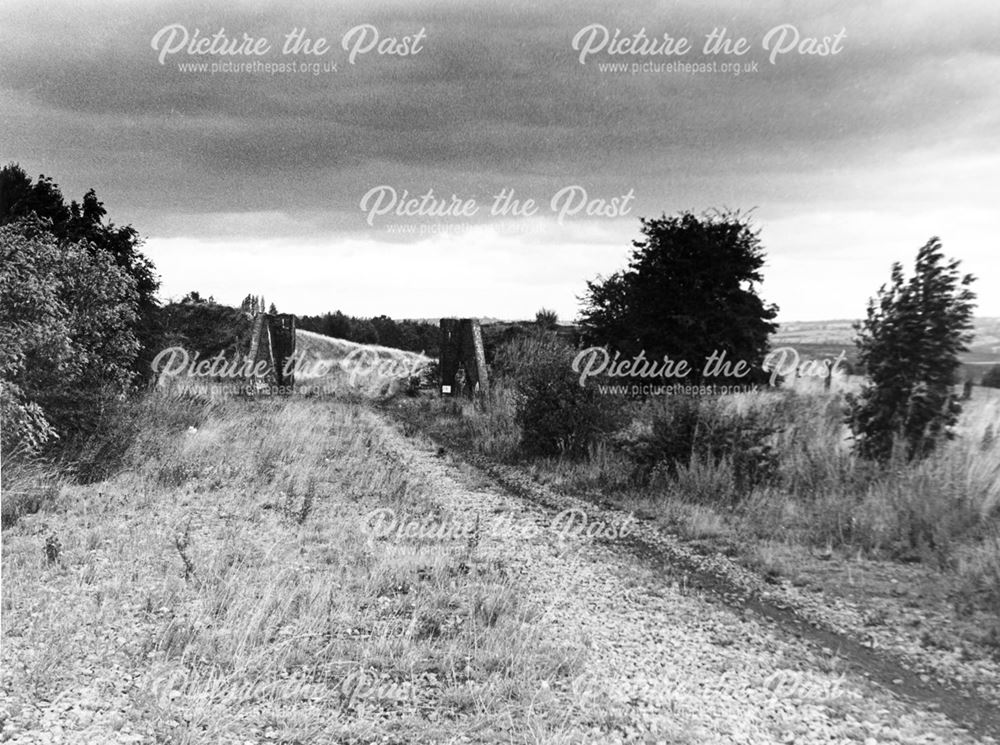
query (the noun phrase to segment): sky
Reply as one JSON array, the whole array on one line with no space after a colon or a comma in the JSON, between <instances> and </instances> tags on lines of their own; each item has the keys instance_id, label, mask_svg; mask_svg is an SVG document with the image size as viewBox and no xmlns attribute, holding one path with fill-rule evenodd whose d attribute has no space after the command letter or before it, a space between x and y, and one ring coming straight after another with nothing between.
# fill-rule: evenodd
<instances>
[{"instance_id":1,"label":"sky","mask_svg":"<svg viewBox=\"0 0 1000 745\"><path fill-rule=\"evenodd\" d=\"M784 321L858 318L897 260L910 267L919 247L933 236L978 279L979 316L1000 316L1000 212L997 203L1000 163L1000 2L975 1L689 0L611 4L584 2L322 2L277 8L261 2L5 2L0 8L0 162L17 162L33 177L46 173L73 199L93 187L116 223L135 226L161 276L163 297L179 297L192 290L234 305L251 292L287 311L309 315L338 309L358 316L531 318L543 306L569 321L577 316L587 281L624 268L644 217L727 209L750 213L768 257L760 292Z\"/></svg>"}]
</instances>

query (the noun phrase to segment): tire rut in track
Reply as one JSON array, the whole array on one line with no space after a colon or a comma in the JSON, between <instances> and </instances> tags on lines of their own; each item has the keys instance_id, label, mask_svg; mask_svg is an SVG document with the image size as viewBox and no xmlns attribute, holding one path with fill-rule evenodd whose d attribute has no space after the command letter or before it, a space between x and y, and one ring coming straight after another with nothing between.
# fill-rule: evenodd
<instances>
[{"instance_id":1,"label":"tire rut in track","mask_svg":"<svg viewBox=\"0 0 1000 745\"><path fill-rule=\"evenodd\" d=\"M705 559L718 558L694 551L677 551L668 543L659 543L634 534L614 540L617 550L627 551L639 561L663 572L683 575L687 586L710 594L734 609L745 609L774 624L786 633L833 652L850 671L891 692L896 698L921 708L942 713L976 737L989 737L1000 740L1000 718L995 704L970 686L959 683L941 684L934 679L924 680L905 664L903 657L891 652L868 647L844 632L820 626L798 613L795 608L781 605L738 583L723 571L713 569ZM487 477L498 487L512 495L531 502L554 515L570 507L597 509L621 513L616 507L608 502L600 503L555 494L512 467L501 465L468 451L467 444L454 439L431 436L422 431L423 435L461 461ZM392 411L383 411L390 420L400 421Z\"/></svg>"}]
</instances>

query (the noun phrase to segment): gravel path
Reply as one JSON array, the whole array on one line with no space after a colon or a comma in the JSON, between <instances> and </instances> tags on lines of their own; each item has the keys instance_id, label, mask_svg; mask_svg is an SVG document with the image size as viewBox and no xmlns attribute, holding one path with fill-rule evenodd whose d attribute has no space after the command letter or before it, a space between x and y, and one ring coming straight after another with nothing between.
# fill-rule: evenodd
<instances>
[{"instance_id":1,"label":"gravel path","mask_svg":"<svg viewBox=\"0 0 1000 745\"><path fill-rule=\"evenodd\" d=\"M479 521L482 533L479 550L484 557L505 560L533 602L545 608L546 620L553 637L587 649L585 674L573 682L579 704L572 716L586 718L591 711L602 712L592 731L596 742L781 743L945 743L996 742L988 736L977 739L940 714L901 700L880 686L850 672L835 653L786 632L779 625L746 610L734 609L711 595L685 586L685 574L653 570L624 547L644 526L625 526L620 513L586 506L586 512L599 517L581 532L564 531L566 520L485 480L482 473L442 455L430 443L421 446L397 433L392 444L436 489L434 500L466 521ZM561 497L550 497L572 510L582 505ZM600 531L601 538L588 538L586 532Z\"/></svg>"}]
</instances>

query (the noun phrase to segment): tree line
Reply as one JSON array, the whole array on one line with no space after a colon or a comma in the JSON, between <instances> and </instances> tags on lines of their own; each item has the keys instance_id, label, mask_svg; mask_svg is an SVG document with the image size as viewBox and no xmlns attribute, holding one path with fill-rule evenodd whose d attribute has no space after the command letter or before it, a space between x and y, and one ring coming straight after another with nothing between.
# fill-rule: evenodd
<instances>
[{"instance_id":1,"label":"tree line","mask_svg":"<svg viewBox=\"0 0 1000 745\"><path fill-rule=\"evenodd\" d=\"M252 314L277 309L257 295L247 295L240 308L227 307L193 291L177 302L158 301L159 280L134 227L113 224L92 188L79 201L67 201L54 181L43 174L33 181L16 163L0 168L0 373L3 454L39 452L57 442L82 437L97 428L103 408L137 390L155 353L168 345L208 354L240 351L249 337ZM641 352L649 358L702 359L717 351L761 369L778 308L760 298L766 254L750 218L737 212L686 213L643 220L627 268L587 283L578 330L559 329L554 311L540 310L534 327L577 344L599 345L628 357ZM974 277L960 272L958 261L945 259L941 242L935 237L920 248L910 277L898 263L856 327L859 356L870 378L860 395L851 399L845 416L863 456L883 460L900 451L910 458L924 456L950 434L962 406L953 393L961 353L968 348L975 297L971 289ZM337 311L297 317L298 328L363 344L376 344L436 356L439 351L439 326L421 321L353 317ZM525 333L521 327L492 329L499 339ZM563 417L567 402L557 401L555 410Z\"/></svg>"},{"instance_id":2,"label":"tree line","mask_svg":"<svg viewBox=\"0 0 1000 745\"><path fill-rule=\"evenodd\" d=\"M440 330L438 325L422 321L406 320L395 320L385 315L381 315L373 318L362 318L345 315L340 310L313 316L297 316L298 328L332 337L364 344L373 344L396 348L407 351L421 353L434 357L438 356L440 343Z\"/></svg>"}]
</instances>

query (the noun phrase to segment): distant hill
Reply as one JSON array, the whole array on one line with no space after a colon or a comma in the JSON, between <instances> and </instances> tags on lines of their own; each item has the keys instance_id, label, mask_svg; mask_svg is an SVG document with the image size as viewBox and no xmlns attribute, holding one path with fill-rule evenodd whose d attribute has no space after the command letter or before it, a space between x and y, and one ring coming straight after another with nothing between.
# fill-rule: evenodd
<instances>
[{"instance_id":1,"label":"distant hill","mask_svg":"<svg viewBox=\"0 0 1000 745\"><path fill-rule=\"evenodd\" d=\"M772 343L793 344L797 342L812 344L853 344L855 332L852 326L855 321L847 319L785 322L781 324L779 330L772 336ZM974 322L975 338L970 348L970 355L974 354L1000 357L1000 317L976 318Z\"/></svg>"},{"instance_id":2,"label":"distant hill","mask_svg":"<svg viewBox=\"0 0 1000 745\"><path fill-rule=\"evenodd\" d=\"M852 362L857 358L854 344L855 332L852 326L855 321L844 319L835 320L787 322L781 324L778 331L771 338L771 347L786 346L795 347L804 357L813 356L820 357L837 354L843 349L847 354L847 359ZM968 352L961 355L963 366L962 377L970 377L977 381L987 367L1000 363L1000 318L995 317L974 318L974 329L975 337Z\"/></svg>"}]
</instances>

